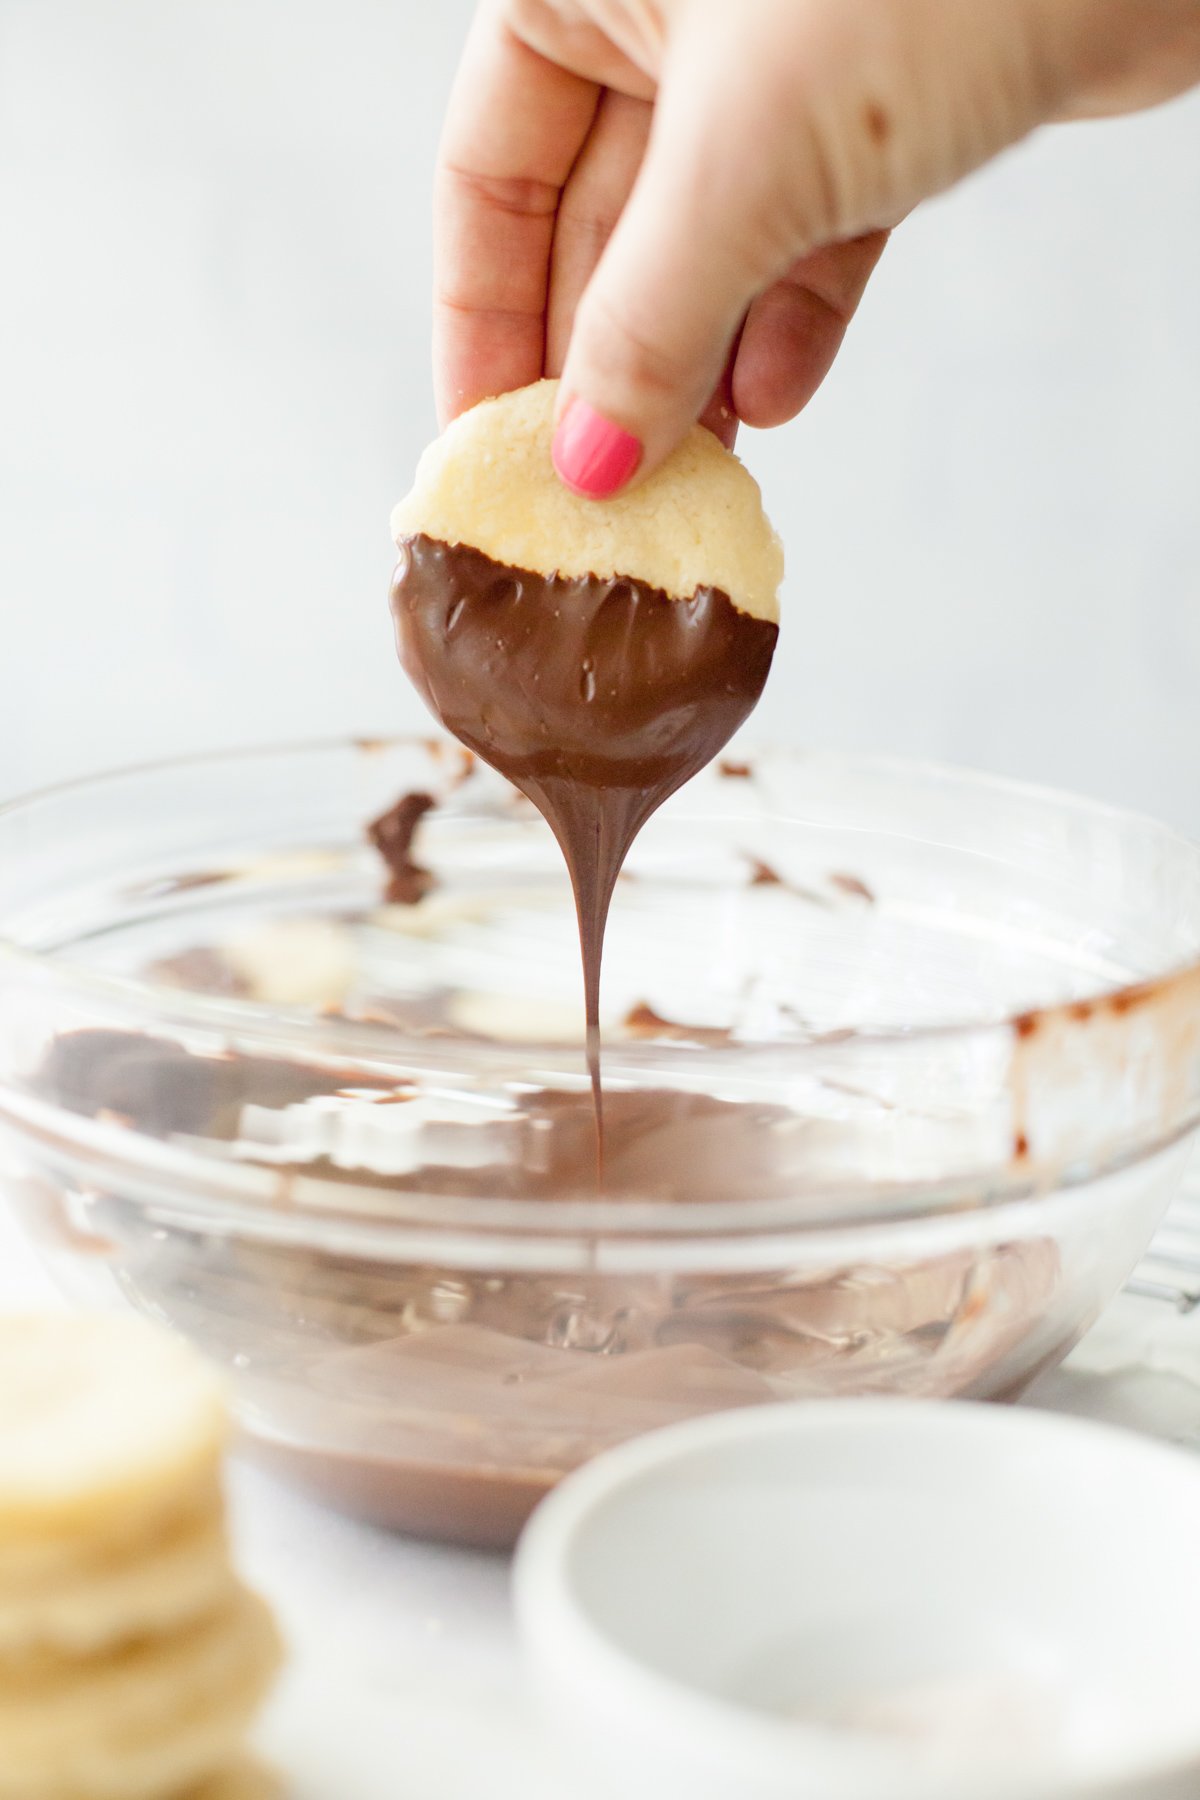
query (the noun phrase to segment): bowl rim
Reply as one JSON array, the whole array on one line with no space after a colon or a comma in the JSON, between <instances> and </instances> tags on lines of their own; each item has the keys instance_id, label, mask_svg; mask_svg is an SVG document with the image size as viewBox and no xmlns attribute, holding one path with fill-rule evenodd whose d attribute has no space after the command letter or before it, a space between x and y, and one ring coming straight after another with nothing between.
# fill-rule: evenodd
<instances>
[{"instance_id":1,"label":"bowl rim","mask_svg":"<svg viewBox=\"0 0 1200 1800\"><path fill-rule=\"evenodd\" d=\"M0 1123L39 1140L83 1179L103 1169L139 1183L146 1195L184 1199L198 1220L227 1223L232 1202L241 1222L272 1236L334 1222L368 1254L378 1255L382 1235L405 1229L442 1234L526 1235L530 1256L542 1245L595 1245L595 1234L616 1234L644 1247L647 1238L725 1243L760 1233L763 1244L948 1217L1025 1210L1053 1189L1071 1190L1174 1146L1196 1127L1200 1104L1165 1128L1052 1169L1022 1156L991 1157L949 1175L822 1182L821 1201L739 1199L731 1202L585 1199L556 1202L392 1191L386 1222L354 1170L300 1177L248 1161L225 1160L194 1144L186 1148L34 1097L17 1082L0 1077ZM422 1074L469 1060L475 1072L513 1068L513 1046L462 1037L430 1038L235 997L200 994L73 964L61 951L27 947L0 933L0 964L128 1019L131 1031L205 1033L250 1054L273 1054L321 1064L371 1066L396 1076L415 1066ZM1086 1027L1079 1015L1104 1008L1117 1017L1185 995L1200 1002L1200 952L1149 977L1027 1012L781 1043L739 1041L718 1053L747 1078L760 1061L804 1071L806 1061L833 1062L957 1041L1008 1050L1043 1021L1075 1034ZM746 756L776 754L818 770L825 766L877 776L914 776L953 788L981 789L1152 832L1200 859L1200 843L1153 816L1053 787L920 759L829 750L745 745ZM0 804L0 823L41 804L153 776L281 758L430 749L435 743L462 749L449 734L407 732L270 742L142 761L52 784ZM701 1067L693 1046L621 1045L624 1068L639 1075L695 1078ZM521 1043L521 1063L564 1055L563 1044Z\"/></svg>"},{"instance_id":2,"label":"bowl rim","mask_svg":"<svg viewBox=\"0 0 1200 1800\"><path fill-rule=\"evenodd\" d=\"M891 1434L897 1425L963 1445L963 1468L976 1468L969 1448L982 1442L996 1452L1038 1451L1042 1444L1076 1447L1094 1458L1134 1459L1145 1469L1200 1493L1200 1465L1177 1446L1106 1423L1025 1406L1001 1406L975 1401L874 1395L767 1403L674 1423L624 1442L570 1473L538 1506L517 1542L511 1578L518 1637L527 1661L561 1688L569 1684L615 1719L653 1713L661 1743L670 1729L717 1754L733 1754L741 1766L773 1775L796 1768L804 1744L817 1759L831 1752L859 1793L877 1791L872 1780L886 1773L888 1762L868 1733L782 1719L725 1696L708 1694L681 1676L655 1668L596 1621L571 1579L571 1565L582 1535L607 1504L631 1495L705 1452L721 1454L728 1469L739 1467L745 1445L782 1438L810 1451L795 1461L799 1480L819 1462L820 1434ZM1140 1794L1140 1784L1200 1767L1200 1725L1192 1721L1167 1742L1132 1733L1125 1755L1053 1787L1063 1799ZM911 1779L887 1781L885 1791L900 1800L958 1800L963 1772L958 1766L937 1781L927 1768ZM1028 1767L981 1789L981 1800L1015 1800L1030 1792ZM634 1569L645 1559L645 1546L630 1542L626 1558Z\"/></svg>"},{"instance_id":3,"label":"bowl rim","mask_svg":"<svg viewBox=\"0 0 1200 1800\"><path fill-rule=\"evenodd\" d=\"M242 997L209 995L79 966L56 950L41 950L17 943L0 928L0 958L41 971L67 987L145 1008L166 1021L254 1029L266 1027L274 1039L305 1036L305 1016ZM1014 798L1151 830L1200 859L1200 841L1152 814L1065 789L930 759L821 748L814 749L748 744L738 747L749 761L756 755L782 754L813 767L828 764L867 774L909 774L948 786L985 788ZM350 736L343 734L183 753L165 758L135 761L38 787L0 802L0 824L39 805L149 776L291 756L317 756L349 751L366 755L443 743L461 752L463 747L448 732L434 731ZM853 1030L846 1043L872 1048L1027 1030L1030 1019L1068 1014L1080 1006L1115 1001L1123 1012L1145 997L1161 995L1200 972L1200 946L1194 956L1132 981L1099 987L1073 999L981 1018L972 1016L905 1028ZM348 1020L321 1017L321 1037L376 1060L399 1045L425 1059L431 1041L393 1028L365 1027ZM800 1060L813 1049L829 1050L830 1036L781 1043L764 1040L739 1040L727 1053L742 1059L759 1051ZM530 1054L562 1050L562 1044L522 1040ZM464 1037L474 1056L487 1057L493 1046ZM499 1057L511 1061L511 1046L497 1045ZM683 1051L682 1061L694 1060L694 1051ZM674 1046L667 1060L681 1056Z\"/></svg>"}]
</instances>

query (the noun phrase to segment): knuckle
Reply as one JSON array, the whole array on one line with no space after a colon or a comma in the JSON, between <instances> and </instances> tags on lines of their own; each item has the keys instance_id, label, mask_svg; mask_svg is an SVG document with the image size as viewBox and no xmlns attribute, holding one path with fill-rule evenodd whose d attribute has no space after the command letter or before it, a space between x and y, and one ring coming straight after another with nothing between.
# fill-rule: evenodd
<instances>
[{"instance_id":1,"label":"knuckle","mask_svg":"<svg viewBox=\"0 0 1200 1800\"><path fill-rule=\"evenodd\" d=\"M558 201L558 188L550 182L527 178L497 176L449 163L440 170L442 180L457 191L458 195L494 212L521 218L543 218L553 215Z\"/></svg>"}]
</instances>

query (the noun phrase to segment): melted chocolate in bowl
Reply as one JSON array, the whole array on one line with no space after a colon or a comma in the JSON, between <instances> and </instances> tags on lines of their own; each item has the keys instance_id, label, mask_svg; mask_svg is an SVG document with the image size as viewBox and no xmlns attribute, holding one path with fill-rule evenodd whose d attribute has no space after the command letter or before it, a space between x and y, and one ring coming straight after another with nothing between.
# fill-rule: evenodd
<instances>
[{"instance_id":1,"label":"melted chocolate in bowl","mask_svg":"<svg viewBox=\"0 0 1200 1800\"><path fill-rule=\"evenodd\" d=\"M57 1148L32 1154L9 1190L46 1246L105 1299L115 1287L137 1306L169 1320L234 1373L247 1435L288 1477L342 1508L402 1529L479 1544L509 1544L537 1498L573 1467L638 1433L726 1407L839 1393L993 1394L1015 1388L1077 1330L1085 1302L1064 1271L1053 1229L1010 1238L1011 1219L982 1213L953 1248L907 1228L857 1238L789 1230L784 1240L731 1233L729 1258L687 1252L711 1228L698 1220L675 1247L656 1240L638 1251L635 1213L620 1256L594 1255L591 1231L562 1226L562 1203L595 1198L595 1114L581 1084L474 1080L471 1032L456 1016L457 951L442 967L427 919L413 961L380 952L375 872L368 870L363 904L348 911L340 875L323 899L312 996L287 1002L404 1032L416 1070L375 1063L363 1032L345 1061L319 1027L297 1052L203 1036L118 1027L59 1030L44 1052L32 1085L52 1106L206 1158L198 1177L244 1163L271 1177L266 1211L198 1213L192 1183L150 1205L107 1153L96 1181L81 1183ZM607 1095L606 1201L678 1205L799 1198L857 1142L858 1104L874 1094L839 1084L834 1030L828 1106L617 1083ZM305 960L274 900L232 880L233 920L268 915L261 968L241 936L212 915L216 871L159 880L155 894L206 889L171 925L180 952L163 962L160 917L128 944L131 970L193 989L278 1006L271 987L282 953ZM371 828L397 896L389 915L462 895L469 899L493 880L457 831L420 833L440 774L425 753L409 758L409 789ZM729 840L748 920L779 913L783 932L869 912L862 876L812 874L820 892L758 862L737 840ZM463 815L526 841L527 804L476 765ZM642 1002L615 1029L625 1036L720 1045L731 1029L685 1025ZM545 1206L548 1239L562 1232L563 1257L525 1254L529 1224L505 1225L506 1200ZM467 1087L446 1096L418 1049L450 1034L462 1048ZM456 1206L408 1206L405 1194L474 1202L478 1226L456 1225ZM646 916L672 942L672 875ZM324 939L340 936L340 997L329 995ZM364 1255L353 1240L364 1218L392 1239ZM498 959L513 954L507 922L493 941ZM539 896L545 865L544 837L533 846ZM629 891L634 908L655 886L652 874ZM405 971L419 962L422 986L409 993ZM1090 1246L1080 1280L1094 1291ZM313 1193L314 1178L341 1191Z\"/></svg>"},{"instance_id":2,"label":"melted chocolate in bowl","mask_svg":"<svg viewBox=\"0 0 1200 1800\"><path fill-rule=\"evenodd\" d=\"M322 1065L295 1065L268 1057L199 1055L169 1040L138 1032L83 1030L58 1036L42 1064L41 1079L58 1104L85 1115L114 1117L151 1137L200 1136L233 1143L242 1139L248 1114L273 1113L343 1091L350 1082L364 1106L408 1104L413 1098L384 1077ZM664 1089L613 1093L609 1104L607 1198L677 1203L722 1202L731 1194L750 1193L762 1198L786 1198L793 1184L785 1134L792 1121L783 1109ZM426 1149L407 1170L355 1167L355 1181L394 1192L492 1200L582 1200L595 1193L589 1156L594 1125L585 1094L532 1088L503 1122L435 1128ZM297 1149L294 1159L272 1161L278 1171L335 1178L343 1171L335 1159ZM482 1134L493 1154L480 1162L466 1158Z\"/></svg>"},{"instance_id":3,"label":"melted chocolate in bowl","mask_svg":"<svg viewBox=\"0 0 1200 1800\"><path fill-rule=\"evenodd\" d=\"M598 1171L602 1173L604 1140L600 1079L599 994L604 930L616 878L638 831L665 799L713 758L754 708L766 681L779 631L776 625L740 611L725 592L706 587L681 600L631 578L547 575L500 564L478 550L418 535L403 544L390 595L400 660L432 712L457 738L526 793L549 823L565 856L579 921L587 1023L587 1055L595 1110Z\"/></svg>"}]
</instances>

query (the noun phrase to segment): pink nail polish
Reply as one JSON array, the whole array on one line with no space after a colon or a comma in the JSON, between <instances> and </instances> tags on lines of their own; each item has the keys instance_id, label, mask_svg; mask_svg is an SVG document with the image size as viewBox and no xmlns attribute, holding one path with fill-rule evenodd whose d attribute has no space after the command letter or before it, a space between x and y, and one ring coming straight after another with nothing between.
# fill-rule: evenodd
<instances>
[{"instance_id":1,"label":"pink nail polish","mask_svg":"<svg viewBox=\"0 0 1200 1800\"><path fill-rule=\"evenodd\" d=\"M641 460L642 446L638 438L609 421L582 399L573 396L568 401L555 432L552 448L552 459L558 475L574 492L591 499L603 499L612 496L631 478Z\"/></svg>"}]
</instances>

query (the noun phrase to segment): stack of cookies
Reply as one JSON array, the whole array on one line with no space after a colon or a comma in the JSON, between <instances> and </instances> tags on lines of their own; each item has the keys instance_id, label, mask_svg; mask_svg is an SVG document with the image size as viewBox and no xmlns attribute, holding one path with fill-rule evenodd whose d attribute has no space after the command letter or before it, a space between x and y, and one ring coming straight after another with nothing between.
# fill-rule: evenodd
<instances>
[{"instance_id":1,"label":"stack of cookies","mask_svg":"<svg viewBox=\"0 0 1200 1800\"><path fill-rule=\"evenodd\" d=\"M276 1789L243 1752L246 1732L280 1659L277 1633L266 1605L240 1583L229 1559L220 1476L227 1417L220 1382L184 1344L133 1318L88 1315L0 1318L0 1800L262 1800Z\"/></svg>"}]
</instances>

